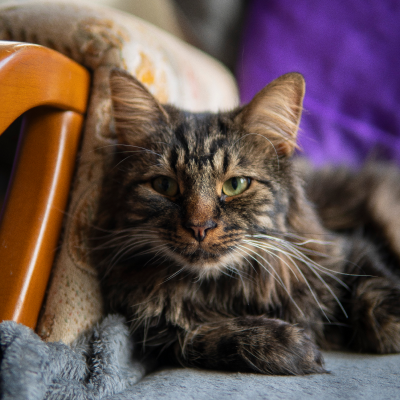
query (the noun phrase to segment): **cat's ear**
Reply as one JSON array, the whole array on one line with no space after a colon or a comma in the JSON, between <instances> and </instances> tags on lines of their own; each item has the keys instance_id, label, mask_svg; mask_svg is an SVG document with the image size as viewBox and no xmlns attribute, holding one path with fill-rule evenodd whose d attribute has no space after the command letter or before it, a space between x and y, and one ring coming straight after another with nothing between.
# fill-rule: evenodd
<instances>
[{"instance_id":1,"label":"cat's ear","mask_svg":"<svg viewBox=\"0 0 400 400\"><path fill-rule=\"evenodd\" d=\"M267 139L274 147L279 156L288 156L292 155L297 146L296 139L301 116L303 99L305 91L305 82L303 76L298 73L288 73L275 80L262 89L241 111L235 119L247 133L261 135Z\"/></svg>"},{"instance_id":2,"label":"cat's ear","mask_svg":"<svg viewBox=\"0 0 400 400\"><path fill-rule=\"evenodd\" d=\"M146 138L157 130L161 124L167 123L169 118L167 113L160 103L154 97L138 80L123 70L117 69L113 69L110 75L110 85L112 104L112 109L118 141L121 143L133 144Z\"/></svg>"}]
</instances>

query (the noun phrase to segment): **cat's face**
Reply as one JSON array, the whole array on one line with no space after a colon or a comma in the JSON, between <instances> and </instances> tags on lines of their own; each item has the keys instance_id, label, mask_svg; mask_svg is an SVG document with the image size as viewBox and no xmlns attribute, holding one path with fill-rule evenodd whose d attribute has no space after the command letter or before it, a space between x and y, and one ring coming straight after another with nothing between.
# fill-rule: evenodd
<instances>
[{"instance_id":1,"label":"cat's face","mask_svg":"<svg viewBox=\"0 0 400 400\"><path fill-rule=\"evenodd\" d=\"M141 254L150 251L161 264L173 262L202 276L216 276L228 266L241 265L245 257L252 258L240 245L247 236L272 230L281 230L285 222L290 175L287 160L294 150L296 134L300 117L304 86L303 78L297 74L288 74L275 81L258 94L248 106L226 113L213 114L209 113L195 114L182 111L170 106L162 106L134 79L121 72L114 72L111 78L115 121L119 142L117 161L118 165L114 169L114 180L118 180L116 199L116 226L129 235L128 245L133 253Z\"/></svg>"}]
</instances>

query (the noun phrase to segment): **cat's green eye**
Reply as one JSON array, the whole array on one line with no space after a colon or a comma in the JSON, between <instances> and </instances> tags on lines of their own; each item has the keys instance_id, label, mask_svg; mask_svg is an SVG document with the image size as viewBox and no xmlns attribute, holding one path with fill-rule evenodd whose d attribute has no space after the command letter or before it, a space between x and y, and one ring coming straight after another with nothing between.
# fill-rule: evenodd
<instances>
[{"instance_id":1,"label":"cat's green eye","mask_svg":"<svg viewBox=\"0 0 400 400\"><path fill-rule=\"evenodd\" d=\"M166 196L173 197L177 194L179 190L178 183L173 179L169 177L163 176L159 176L161 177L155 178L152 182L152 186L157 192Z\"/></svg>"},{"instance_id":2,"label":"cat's green eye","mask_svg":"<svg viewBox=\"0 0 400 400\"><path fill-rule=\"evenodd\" d=\"M225 195L229 196L233 196L238 195L242 193L248 188L250 183L250 179L245 177L233 177L226 181L223 185L222 190Z\"/></svg>"}]
</instances>

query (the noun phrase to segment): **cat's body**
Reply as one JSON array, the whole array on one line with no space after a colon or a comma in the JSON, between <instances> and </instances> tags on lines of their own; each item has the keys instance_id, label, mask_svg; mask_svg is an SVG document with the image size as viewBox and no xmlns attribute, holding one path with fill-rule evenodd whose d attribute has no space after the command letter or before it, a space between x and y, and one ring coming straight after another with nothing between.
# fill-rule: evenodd
<instances>
[{"instance_id":1,"label":"cat's body","mask_svg":"<svg viewBox=\"0 0 400 400\"><path fill-rule=\"evenodd\" d=\"M377 206L377 193L387 191L400 176L397 171L384 168L376 173L367 168L362 174L327 172L315 174L306 168L297 168L292 160L304 91L303 78L297 74L286 74L262 90L248 106L220 114L191 114L172 107L159 105L139 83L121 72L115 72L111 78L115 119L119 142L113 163L104 183L102 199L94 231L93 252L108 310L125 314L132 325L133 333L144 349L173 355L183 365L239 371L286 374L301 374L323 371L323 361L316 344L328 348L347 347L357 350L384 353L400 351L400 281L388 266L400 266L399 224L391 216L387 206L400 208L400 193L385 194ZM351 201L347 201L356 185L360 187ZM360 233L363 228L368 232L377 232L376 236ZM301 176L306 178L307 196Z\"/></svg>"}]
</instances>

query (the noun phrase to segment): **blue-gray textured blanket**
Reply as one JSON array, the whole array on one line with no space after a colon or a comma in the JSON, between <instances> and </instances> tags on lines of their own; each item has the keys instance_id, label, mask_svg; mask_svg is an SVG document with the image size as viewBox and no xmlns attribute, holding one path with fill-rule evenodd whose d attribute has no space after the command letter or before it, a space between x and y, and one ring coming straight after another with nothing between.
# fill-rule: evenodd
<instances>
[{"instance_id":1,"label":"blue-gray textured blanket","mask_svg":"<svg viewBox=\"0 0 400 400\"><path fill-rule=\"evenodd\" d=\"M1 399L109 399L117 400L130 399L253 399L339 399L387 399L400 398L400 355L379 356L344 353L325 353L326 366L330 374L312 375L301 377L265 376L257 374L229 373L176 368L158 370L145 376L146 366L135 359L134 347L129 337L129 333L122 317L109 315L103 322L81 337L70 346L60 343L45 343L27 327L11 322L0 323L0 387Z\"/></svg>"}]
</instances>

